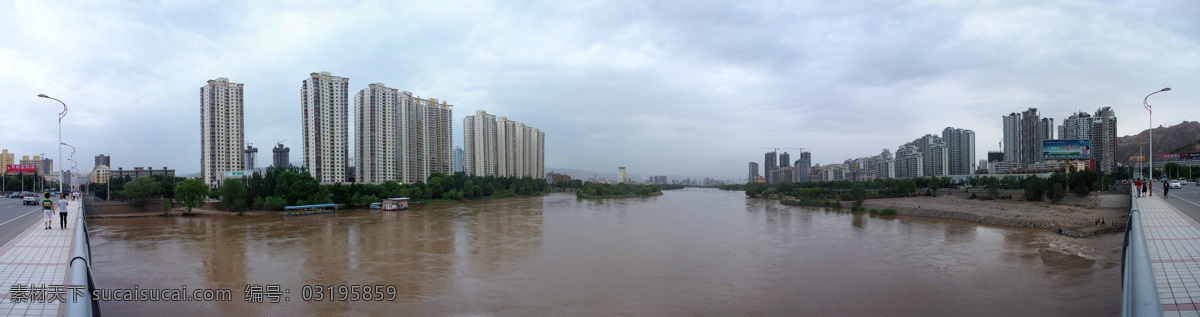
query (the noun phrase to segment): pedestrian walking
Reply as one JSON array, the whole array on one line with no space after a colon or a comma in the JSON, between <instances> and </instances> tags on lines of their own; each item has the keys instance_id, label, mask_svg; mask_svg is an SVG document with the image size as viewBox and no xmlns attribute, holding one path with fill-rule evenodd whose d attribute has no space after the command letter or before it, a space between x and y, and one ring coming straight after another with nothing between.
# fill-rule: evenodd
<instances>
[{"instance_id":1,"label":"pedestrian walking","mask_svg":"<svg viewBox=\"0 0 1200 317\"><path fill-rule=\"evenodd\" d=\"M1134 182L1136 194L1137 197L1141 197L1142 185L1143 185L1140 179L1135 179Z\"/></svg>"},{"instance_id":2,"label":"pedestrian walking","mask_svg":"<svg viewBox=\"0 0 1200 317\"><path fill-rule=\"evenodd\" d=\"M42 201L43 212L45 228L47 230L51 229L53 206L54 202L51 198L50 192L46 192Z\"/></svg>"},{"instance_id":3,"label":"pedestrian walking","mask_svg":"<svg viewBox=\"0 0 1200 317\"><path fill-rule=\"evenodd\" d=\"M67 193L61 193L58 202L58 211L60 220L60 224L61 230L65 230L67 226L68 206L69 203L67 197Z\"/></svg>"},{"instance_id":4,"label":"pedestrian walking","mask_svg":"<svg viewBox=\"0 0 1200 317\"><path fill-rule=\"evenodd\" d=\"M1170 187L1168 186L1163 186L1163 198L1165 199L1169 197L1168 195Z\"/></svg>"}]
</instances>

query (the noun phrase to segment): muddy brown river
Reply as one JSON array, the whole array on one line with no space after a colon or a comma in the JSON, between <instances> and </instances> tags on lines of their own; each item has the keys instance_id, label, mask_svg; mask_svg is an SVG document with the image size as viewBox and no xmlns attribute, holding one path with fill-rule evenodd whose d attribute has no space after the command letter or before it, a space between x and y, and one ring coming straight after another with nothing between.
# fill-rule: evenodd
<instances>
[{"instance_id":1,"label":"muddy brown river","mask_svg":"<svg viewBox=\"0 0 1200 317\"><path fill-rule=\"evenodd\" d=\"M103 312L112 316L349 315L639 316L732 315L795 316L1107 316L1120 312L1120 234L1078 240L1031 230L987 226L968 223L783 206L774 201L745 198L743 193L705 189L684 189L649 198L580 200L569 194L423 205L401 213L346 209L335 215L230 217L90 219L95 282L103 289L230 289L231 301L104 301ZM341 293L349 297L362 285L381 286L372 301L337 300ZM279 291L278 304L245 297L248 286Z\"/></svg>"}]
</instances>

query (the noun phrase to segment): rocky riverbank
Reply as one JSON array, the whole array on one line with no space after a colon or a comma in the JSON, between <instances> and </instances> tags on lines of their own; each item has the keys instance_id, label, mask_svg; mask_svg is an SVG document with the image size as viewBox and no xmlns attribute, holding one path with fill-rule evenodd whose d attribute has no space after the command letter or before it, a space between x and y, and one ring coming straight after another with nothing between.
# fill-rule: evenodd
<instances>
[{"instance_id":1,"label":"rocky riverbank","mask_svg":"<svg viewBox=\"0 0 1200 317\"><path fill-rule=\"evenodd\" d=\"M981 200L945 195L934 197L913 197L864 200L863 206L868 209L896 209L897 215L967 221L984 224L1026 228L1043 228L1063 235L1075 237L1088 237L1106 233L1124 231L1130 202L1128 195L1096 194L1081 196L1071 194L1058 204L1009 200ZM1097 226L1094 221L1103 218L1104 224Z\"/></svg>"}]
</instances>

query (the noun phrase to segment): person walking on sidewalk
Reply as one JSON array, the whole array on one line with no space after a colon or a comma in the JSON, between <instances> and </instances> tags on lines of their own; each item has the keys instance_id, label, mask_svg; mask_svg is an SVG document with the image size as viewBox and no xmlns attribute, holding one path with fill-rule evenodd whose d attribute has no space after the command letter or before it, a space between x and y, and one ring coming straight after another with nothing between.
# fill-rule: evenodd
<instances>
[{"instance_id":1,"label":"person walking on sidewalk","mask_svg":"<svg viewBox=\"0 0 1200 317\"><path fill-rule=\"evenodd\" d=\"M49 192L46 192L42 201L45 229L47 230L51 229L53 208L54 201L52 200Z\"/></svg>"},{"instance_id":2,"label":"person walking on sidewalk","mask_svg":"<svg viewBox=\"0 0 1200 317\"><path fill-rule=\"evenodd\" d=\"M1142 185L1143 185L1141 180L1139 179L1135 179L1134 182L1135 187L1135 191L1137 191L1136 195L1137 197L1141 197Z\"/></svg>"},{"instance_id":3,"label":"person walking on sidewalk","mask_svg":"<svg viewBox=\"0 0 1200 317\"><path fill-rule=\"evenodd\" d=\"M1168 194L1170 187L1168 186L1163 186L1163 192L1164 190L1163 197L1165 199L1169 197Z\"/></svg>"},{"instance_id":4,"label":"person walking on sidewalk","mask_svg":"<svg viewBox=\"0 0 1200 317\"><path fill-rule=\"evenodd\" d=\"M61 229L61 230L65 230L67 226L68 206L69 202L68 202L66 193L61 193L58 202L58 207Z\"/></svg>"}]
</instances>

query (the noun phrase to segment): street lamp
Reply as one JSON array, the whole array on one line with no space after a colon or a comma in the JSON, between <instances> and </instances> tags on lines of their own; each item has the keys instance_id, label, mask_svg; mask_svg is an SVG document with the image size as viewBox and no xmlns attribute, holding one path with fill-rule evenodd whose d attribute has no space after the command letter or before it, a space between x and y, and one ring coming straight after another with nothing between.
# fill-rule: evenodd
<instances>
[{"instance_id":1,"label":"street lamp","mask_svg":"<svg viewBox=\"0 0 1200 317\"><path fill-rule=\"evenodd\" d=\"M62 149L61 145L62 141L61 134L61 121L63 117L67 114L67 107L64 102L55 98L48 96L44 94L39 94L38 97L50 99L60 102L63 106L63 111L59 114L58 125L58 132L60 145L59 148L59 162L63 162L62 155ZM60 184L61 188L64 176L61 171L59 176Z\"/></svg>"},{"instance_id":2,"label":"street lamp","mask_svg":"<svg viewBox=\"0 0 1200 317\"><path fill-rule=\"evenodd\" d=\"M1169 91L1172 89L1168 87L1155 92L1151 93L1145 97L1143 102L1144 106L1149 112L1150 124L1149 137L1150 145L1149 143L1150 168L1149 172L1150 174L1151 184L1154 180L1153 173L1153 155L1153 127L1152 112L1151 107L1148 103L1148 98L1152 95L1161 92ZM1151 186L1150 195L1152 196L1153 191Z\"/></svg>"}]
</instances>

